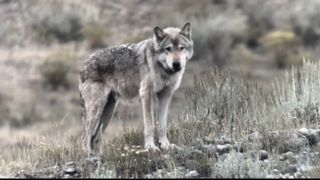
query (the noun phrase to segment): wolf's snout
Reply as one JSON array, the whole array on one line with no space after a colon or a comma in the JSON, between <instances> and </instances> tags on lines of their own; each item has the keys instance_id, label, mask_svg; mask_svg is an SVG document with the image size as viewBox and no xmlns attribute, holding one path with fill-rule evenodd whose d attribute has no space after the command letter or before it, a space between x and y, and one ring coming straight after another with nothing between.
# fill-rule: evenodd
<instances>
[{"instance_id":1,"label":"wolf's snout","mask_svg":"<svg viewBox=\"0 0 320 180\"><path fill-rule=\"evenodd\" d=\"M172 65L174 70L176 71L180 71L181 69L181 64L178 62L174 62Z\"/></svg>"}]
</instances>

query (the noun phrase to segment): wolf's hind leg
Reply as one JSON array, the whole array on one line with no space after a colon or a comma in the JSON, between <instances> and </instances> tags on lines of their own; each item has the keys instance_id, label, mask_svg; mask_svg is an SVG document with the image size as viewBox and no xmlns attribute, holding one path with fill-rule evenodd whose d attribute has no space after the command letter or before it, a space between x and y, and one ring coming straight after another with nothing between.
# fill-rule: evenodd
<instances>
[{"instance_id":1,"label":"wolf's hind leg","mask_svg":"<svg viewBox=\"0 0 320 180\"><path fill-rule=\"evenodd\" d=\"M110 93L110 89L106 89L101 83L86 82L82 84L81 83L80 88L81 94L84 101L85 111L85 116L86 114L85 121L85 129L84 133L82 137L83 143L85 150L89 156L95 155L93 156L99 155L100 151L100 141L101 136L100 134L102 129L101 118L104 111L104 108L107 102L108 96Z\"/></svg>"},{"instance_id":2,"label":"wolf's hind leg","mask_svg":"<svg viewBox=\"0 0 320 180\"><path fill-rule=\"evenodd\" d=\"M89 157L92 162L92 157L94 158L93 160L97 158L100 158L101 152L101 142L102 136L110 121L112 117L114 112L117 105L117 101L111 91L108 95L107 100L107 101L103 107L103 110L101 115L99 119L98 117L98 124L91 127L90 126L91 129L89 134L88 139L90 143L90 149L91 149L93 153L89 154ZM95 156L98 154L98 157Z\"/></svg>"},{"instance_id":3,"label":"wolf's hind leg","mask_svg":"<svg viewBox=\"0 0 320 180\"><path fill-rule=\"evenodd\" d=\"M103 132L104 132L108 125L113 115L117 105L117 102L115 98L112 93L109 93L107 100L103 109L103 111L99 119L98 120L98 125L96 126L89 127L89 129L91 129L88 134L85 141L87 141L89 145L87 149L89 149L88 154L88 160L92 162L97 162L95 161L102 162L100 161L101 151L101 140Z\"/></svg>"},{"instance_id":4,"label":"wolf's hind leg","mask_svg":"<svg viewBox=\"0 0 320 180\"><path fill-rule=\"evenodd\" d=\"M112 91L108 94L107 101L108 102L106 102L100 119L99 124L99 128L94 132L93 137L98 139L102 138L100 137L107 127L113 115L117 105L117 101Z\"/></svg>"}]
</instances>

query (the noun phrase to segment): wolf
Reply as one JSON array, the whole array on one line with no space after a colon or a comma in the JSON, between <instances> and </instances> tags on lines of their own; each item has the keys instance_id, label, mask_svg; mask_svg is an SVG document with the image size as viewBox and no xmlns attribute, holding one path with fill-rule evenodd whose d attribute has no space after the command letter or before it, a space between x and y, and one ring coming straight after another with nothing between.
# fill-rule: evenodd
<instances>
[{"instance_id":1,"label":"wolf","mask_svg":"<svg viewBox=\"0 0 320 180\"><path fill-rule=\"evenodd\" d=\"M84 62L80 71L79 86L82 115L82 119L85 124L85 129L82 137L83 143L83 147L89 156L95 156L101 153L100 143L102 134L107 127L109 122L113 115L118 103L134 103L141 102L143 111L144 137L144 148L151 150L167 149L172 146L167 137L167 120L168 110L173 94L180 85L187 61L189 61L193 55L193 41L191 35L191 25L188 21L182 28L170 27L163 29L157 26L153 28L153 36L149 38L134 44L124 44L99 50L90 55ZM155 145L154 138L154 123L153 100L158 97L159 107L159 139L160 149Z\"/></svg>"}]
</instances>

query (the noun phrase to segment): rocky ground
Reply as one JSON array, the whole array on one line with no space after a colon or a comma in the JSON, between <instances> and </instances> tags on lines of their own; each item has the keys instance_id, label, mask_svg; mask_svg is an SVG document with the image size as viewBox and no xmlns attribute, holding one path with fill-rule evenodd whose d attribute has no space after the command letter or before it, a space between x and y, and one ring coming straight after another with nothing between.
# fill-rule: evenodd
<instances>
[{"instance_id":1,"label":"rocky ground","mask_svg":"<svg viewBox=\"0 0 320 180\"><path fill-rule=\"evenodd\" d=\"M315 168L319 159L319 154L320 128L313 129L302 128L288 132L273 132L267 138L256 132L250 134L245 140L237 141L225 136L221 136L218 138L205 137L196 139L193 146L176 148L166 152L162 152L156 156L149 159L156 164L167 159L174 157L176 161L177 166L168 171L168 168L164 169L158 168L152 172L138 175L140 177L148 178L163 177L223 177L250 177L283 178L308 178L308 172ZM88 175L88 164L78 164L71 161L63 164L36 170L32 172L18 171L14 177L25 178L68 178L87 177L92 175ZM139 146L124 147L125 152L121 153L121 157L129 156L130 153L137 156L149 152L144 150ZM252 172L248 171L247 166L251 164L258 167ZM126 172L126 169L116 169L117 172ZM193 164L198 162L198 166ZM211 161L206 160L209 157ZM144 164L143 160L140 165Z\"/></svg>"},{"instance_id":2,"label":"rocky ground","mask_svg":"<svg viewBox=\"0 0 320 180\"><path fill-rule=\"evenodd\" d=\"M261 134L253 132L248 136L239 133L240 138L236 139L221 135L210 137L195 138L192 142L173 150L154 154L144 150L141 145L120 143L108 149L104 163L98 167L73 157L82 156L81 151L71 150L79 148L68 141L65 137L78 135L75 131L81 127L78 99L78 66L95 48L89 44L101 43L102 47L141 40L150 36L155 25L162 27L175 25L180 26L187 20L193 24L193 33L195 45L195 58L189 63L180 88L174 95L169 118L175 121L181 114L179 108L188 104L185 94L193 90L195 85L193 78L197 75L205 77L216 67L215 63L223 61L234 77L243 77L260 81L263 88L273 90L270 81L276 78L281 79L286 72L282 69L302 62L304 58L319 59L319 23L312 23L319 15L319 1L313 0L307 2L286 0L262 3L251 0L241 1L222 1L218 0L206 1L177 0L173 1L101 1L81 0L44 2L36 0L30 1L0 0L0 40L0 144L1 174L24 178L126 177L162 178L187 177L249 177L288 178L319 177L320 173L312 176L308 173L318 169L320 132L319 128L305 128ZM56 90L46 87L46 79L40 68L47 60L64 51L69 51L73 65L65 79L69 82L69 87L61 87ZM123 132L124 127L143 127L140 107L119 106L114 119L105 135L110 139ZM55 32L61 33L68 37L75 32L58 27L77 27L79 23L73 23L74 18L80 22L83 30L92 30L92 34L82 32L83 39L66 42L58 37ZM315 103L316 108L320 99L316 92L318 79L308 77L303 87L310 96L301 99L319 100ZM311 109L312 113L306 112L308 118L300 120L308 125L309 116L317 116L319 110ZM283 35L265 42L261 40L279 33ZM44 146L39 148L37 138L50 137L43 141ZM254 129L266 128L244 123L239 128L250 126ZM267 48L268 43L278 43L279 48ZM24 149L19 145L29 141L34 143ZM223 98L220 103L213 99L212 101L224 107L226 102ZM44 35L41 27L47 26L49 35ZM229 94L239 95L235 87ZM225 92L215 97L225 97L230 92ZM279 116L280 123L273 126L279 130L282 120ZM38 158L50 160L38 164ZM286 112L281 105L277 112ZM267 127L274 119L267 118ZM64 60L63 56L58 56L56 60ZM26 159L25 154L36 157ZM309 108L295 104L297 108ZM288 28L298 32L285 31ZM297 38L304 42L296 43ZM59 141L52 143L50 138ZM62 9L61 14L54 11ZM237 102L230 99L229 104ZM291 41L288 35L293 35ZM279 99L284 97L279 93ZM291 85L286 89L293 89ZM222 116L223 121L228 119Z\"/></svg>"}]
</instances>

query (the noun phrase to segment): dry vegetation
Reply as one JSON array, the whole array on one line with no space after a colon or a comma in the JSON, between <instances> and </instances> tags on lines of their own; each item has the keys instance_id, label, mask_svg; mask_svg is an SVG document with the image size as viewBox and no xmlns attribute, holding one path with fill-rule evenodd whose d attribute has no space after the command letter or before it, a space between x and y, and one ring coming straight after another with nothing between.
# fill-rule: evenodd
<instances>
[{"instance_id":1,"label":"dry vegetation","mask_svg":"<svg viewBox=\"0 0 320 180\"><path fill-rule=\"evenodd\" d=\"M72 0L25 1L13 0L0 0L0 149L0 176L19 177L97 177L102 178L115 177L170 178L193 177L238 178L293 177L318 177L320 144L319 110L320 96L319 52L320 4L317 0L296 1L216 0L134 1ZM120 106L107 130L104 143L104 163L96 165L85 162L80 139L83 126L80 116L78 85L78 66L92 51L106 46L139 41L152 35L152 29L156 24L162 27L171 26L181 26L186 21L190 21L192 25L195 53L193 60L189 62L181 87L174 97L169 118L169 139L181 148L154 153L142 149L143 141L140 107L128 107Z\"/></svg>"},{"instance_id":2,"label":"dry vegetation","mask_svg":"<svg viewBox=\"0 0 320 180\"><path fill-rule=\"evenodd\" d=\"M159 153L149 152L143 149L143 140L142 129L132 130L125 130L124 134L104 142L104 163L98 167L88 168L84 160L84 153L81 148L79 129L72 133L66 128L73 123L49 124L54 128L53 132L43 130L47 134L34 139L24 140L12 146L3 148L2 154L1 173L17 172L21 176L49 176L38 171L49 166L62 166L67 162L73 161L79 169L79 177L186 177L188 170L196 170L200 177L264 177L271 172L271 165L280 161L276 158L270 159L267 167L263 166L264 161L260 161L258 153L251 158L250 153L263 149L274 156L290 151L301 150L288 146L289 150L283 150L287 146L280 140L274 144L271 137L274 132L283 132L287 133L301 127L318 128L319 112L318 106L319 98L317 91L313 90L319 88L320 77L317 72L320 64L306 62L302 69L290 71L283 82L274 81L271 89L263 89L255 84L235 79L228 74L217 72L211 74L204 78L195 78L195 88L186 95L188 99L188 106L181 108L178 121L170 123L169 139L181 148ZM243 142L245 146L235 145L234 151L230 150L230 156L226 156L226 152L221 152L217 149L202 149L207 146L201 145L201 141L211 141L217 143L219 137L229 137L231 142ZM253 132L260 134L260 142L246 143L247 138ZM286 136L282 135L278 137L286 140ZM52 175L47 169L46 173ZM52 173L56 176L60 175Z\"/></svg>"}]
</instances>

